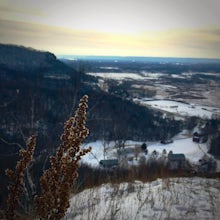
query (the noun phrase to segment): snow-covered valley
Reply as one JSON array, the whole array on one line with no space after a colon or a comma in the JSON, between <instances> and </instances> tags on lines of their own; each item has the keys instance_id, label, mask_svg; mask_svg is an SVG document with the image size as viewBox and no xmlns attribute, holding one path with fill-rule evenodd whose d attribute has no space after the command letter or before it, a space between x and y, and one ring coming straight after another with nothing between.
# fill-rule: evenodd
<instances>
[{"instance_id":1,"label":"snow-covered valley","mask_svg":"<svg viewBox=\"0 0 220 220\"><path fill-rule=\"evenodd\" d=\"M55 219L52 214L61 216L61 206L67 207L70 198L70 206L63 220L80 219L98 220L119 219L159 219L163 220L186 219L220 219L219 207L220 203L220 147L220 60L203 60L132 57L93 57L80 59L74 58L70 61L58 60L54 54L14 45L1 45L1 92L0 167L0 219L4 219L3 211L7 204L7 197L14 199L19 197L15 194L11 196L8 192L15 179L13 174L11 181L5 174L5 170L9 168L9 173L17 174L21 183L15 185L24 189L24 193L19 198L16 214L23 219L38 219L34 207L35 194L45 196L39 215L47 208L50 214L41 219ZM25 174L20 174L19 164L23 165L20 148L28 147L28 137L33 134L37 135L36 148L33 159ZM89 96L87 117L75 115L74 129L69 129L67 117L74 115L80 97L85 94ZM91 151L80 159L78 167L74 164L85 151L77 152L82 148L92 147ZM42 174L50 174L45 182L46 190L41 187ZM72 141L74 147L67 150L68 141L75 135L77 141ZM88 127L90 133L87 139L78 142L79 138L86 133ZM72 182L73 167L79 174ZM84 119L87 125L77 127ZM58 155L57 164L52 156ZM47 172L52 167L54 174ZM68 186L73 183L72 188L68 191ZM84 108L87 104L78 104ZM9 216L14 213L10 209ZM62 150L63 158L59 157ZM72 180L68 184L65 180Z\"/></svg>"},{"instance_id":2,"label":"snow-covered valley","mask_svg":"<svg viewBox=\"0 0 220 220\"><path fill-rule=\"evenodd\" d=\"M132 93L135 97L134 101L150 106L154 108L186 116L194 116L211 118L213 114L219 117L220 111L219 96L220 92L219 87L219 83L220 75L216 73L204 72L183 72L180 74L171 74L159 72L151 72L141 71L139 72L88 72L87 74L97 77L99 80L99 86L108 92L109 88L108 82L112 80L116 82L119 88L121 87L124 82L130 82L132 89ZM153 103L145 99L149 97L142 95L147 91L153 91L156 93L151 97ZM167 109L171 106L177 106L178 108ZM126 90L130 88L122 88Z\"/></svg>"},{"instance_id":3,"label":"snow-covered valley","mask_svg":"<svg viewBox=\"0 0 220 220\"><path fill-rule=\"evenodd\" d=\"M141 159L145 158L147 162L151 158L155 151L157 152L156 158L159 159L164 156L168 156L163 154L164 149L167 153L171 151L175 154L184 154L186 158L190 163L195 165L199 163L199 160L205 157L213 158L213 156L208 153L207 143L196 143L192 141L192 137L186 137L186 134L180 134L173 138L173 142L168 144L163 144L159 142L147 142L148 153L143 152L139 151L137 153L137 148L140 147L143 142L131 141L126 141L125 146L126 157L128 161L128 164L133 165L138 165ZM92 145L92 151L86 155L82 158L82 162L94 167L100 167L99 161L106 159L113 159L118 158L118 152L114 142L95 141L97 142L93 142L83 145L87 148ZM220 160L216 160L217 164L217 171L220 171Z\"/></svg>"},{"instance_id":4,"label":"snow-covered valley","mask_svg":"<svg viewBox=\"0 0 220 220\"><path fill-rule=\"evenodd\" d=\"M209 119L213 118L218 115L219 117L220 113L220 108L211 107L202 105L185 103L171 100L156 100L134 99L134 101L142 105L147 106L177 115L182 116L194 116L202 118Z\"/></svg>"},{"instance_id":5,"label":"snow-covered valley","mask_svg":"<svg viewBox=\"0 0 220 220\"><path fill-rule=\"evenodd\" d=\"M147 141L149 140L138 141L126 140L122 148L122 153L117 144L117 140L113 141L99 140L84 145L84 147L92 146L92 151L82 158L82 163L86 164L94 168L104 168L100 165L100 161L119 160L119 166L128 168L134 166L139 166L142 162L146 164L152 160L158 161L166 163L169 159L169 151L176 155L184 155L187 161L190 165L190 172L193 172L194 177L180 178L171 178L157 179L151 182L143 182L134 180L130 182L101 184L101 186L90 188L72 196L70 201L71 205L64 219L66 220L75 219L91 219L103 220L114 219L139 220L143 219L150 220L182 220L186 219L195 220L199 219L203 220L215 220L220 219L220 213L219 209L220 201L220 181L218 178L214 179L195 177L195 173L208 161L212 160L217 166L209 173L220 172L220 160L209 154L209 145L207 141L203 142L197 142L193 141L193 135L195 131L184 130L166 143L159 141ZM98 77L98 86L104 91L134 102L157 111L163 112L165 118L170 116L183 121L187 118L196 117L202 120L209 120L219 118L220 114L220 107L218 102L219 92L218 81L212 80L205 82L205 77L212 77L212 73L203 73L189 72L178 74L166 74L158 72L148 72L144 71L136 72L119 72L119 67L115 73L113 69L109 69L111 72L90 72L86 74ZM147 147L147 152L140 149L144 142ZM200 80L200 75L204 77L204 81ZM216 79L219 79L219 74L215 74ZM198 81L193 81L196 76Z\"/></svg>"}]
</instances>

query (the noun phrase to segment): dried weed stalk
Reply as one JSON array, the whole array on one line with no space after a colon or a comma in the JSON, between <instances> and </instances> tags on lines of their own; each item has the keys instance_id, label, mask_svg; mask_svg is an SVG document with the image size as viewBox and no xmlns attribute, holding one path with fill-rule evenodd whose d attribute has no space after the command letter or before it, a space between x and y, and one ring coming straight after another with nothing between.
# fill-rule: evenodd
<instances>
[{"instance_id":1,"label":"dried weed stalk","mask_svg":"<svg viewBox=\"0 0 220 220\"><path fill-rule=\"evenodd\" d=\"M11 184L9 184L8 189L7 209L5 211L5 217L7 220L11 220L16 219L16 217L15 210L17 206L19 201L19 197L20 197L23 191L24 178L25 172L28 166L33 159L33 156L36 144L36 136L34 135L28 139L26 146L26 150L22 148L19 152L20 157L21 155L21 159L17 162L16 166L15 171L9 170L11 169L6 169L5 173L11 180Z\"/></svg>"},{"instance_id":2,"label":"dried weed stalk","mask_svg":"<svg viewBox=\"0 0 220 220\"><path fill-rule=\"evenodd\" d=\"M36 211L40 219L52 219L50 220L60 219L64 216L66 211L69 206L69 199L71 191L72 186L77 176L78 163L82 156L91 151L91 147L87 149L81 149L80 147L84 139L85 139L89 132L85 125L86 123L86 112L87 106L88 96L84 95L81 100L78 108L75 114L75 116L66 121L64 125L64 131L61 137L61 143L58 148L55 156L50 157L51 168L46 170L40 181L41 183L42 196L35 196L35 205Z\"/></svg>"}]
</instances>

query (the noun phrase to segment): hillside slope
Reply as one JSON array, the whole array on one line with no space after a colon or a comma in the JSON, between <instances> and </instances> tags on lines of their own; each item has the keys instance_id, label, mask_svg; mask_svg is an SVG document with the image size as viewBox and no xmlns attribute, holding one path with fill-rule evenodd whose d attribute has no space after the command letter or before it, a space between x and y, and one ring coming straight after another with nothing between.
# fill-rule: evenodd
<instances>
[{"instance_id":1,"label":"hillside slope","mask_svg":"<svg viewBox=\"0 0 220 220\"><path fill-rule=\"evenodd\" d=\"M105 219L130 220L140 220L144 219L149 220L166 220L170 219L181 220L187 219L194 220L216 220L220 218L220 212L219 208L220 202L220 188L219 179L196 178L183 178L159 179L150 183L144 183L140 182L117 184L113 185L109 184L103 185L100 187L86 190L72 197L71 202L71 206L68 211L64 220L76 219L94 219L101 220Z\"/></svg>"}]
</instances>

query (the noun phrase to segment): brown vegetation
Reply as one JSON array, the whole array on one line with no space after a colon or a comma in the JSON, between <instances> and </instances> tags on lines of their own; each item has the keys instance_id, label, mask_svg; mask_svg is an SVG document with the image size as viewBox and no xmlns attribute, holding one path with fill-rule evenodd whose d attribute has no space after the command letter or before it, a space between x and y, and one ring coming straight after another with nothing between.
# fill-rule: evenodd
<instances>
[{"instance_id":1,"label":"brown vegetation","mask_svg":"<svg viewBox=\"0 0 220 220\"><path fill-rule=\"evenodd\" d=\"M77 178L78 163L82 156L89 152L92 148L86 149L80 149L82 142L88 134L89 132L85 126L86 120L87 96L84 96L81 100L75 116L66 121L63 134L61 136L61 143L56 153L56 156L51 156L50 160L51 166L44 174L41 178L42 195L35 198L35 202L37 214L43 219L60 219L64 216L66 211L69 206L69 198L74 180Z\"/></svg>"},{"instance_id":2,"label":"brown vegetation","mask_svg":"<svg viewBox=\"0 0 220 220\"><path fill-rule=\"evenodd\" d=\"M83 96L74 117L69 117L71 118L64 123L64 131L61 137L61 143L57 150L56 155L50 157L51 167L47 170L44 173L40 180L41 184L42 196L35 196L35 208L38 216L42 219L60 219L64 216L66 211L69 206L69 198L74 180L76 180L77 176L78 163L83 155L91 151L91 147L87 149L81 149L80 147L83 141L90 131L85 127L86 121L86 113L88 96ZM6 174L13 180L9 188L8 203L8 207L5 213L5 219L12 220L16 218L15 212L16 206L22 193L22 185L24 181L24 173L33 158L34 149L36 144L36 136L32 136L27 145L27 150L20 150L20 154L22 158L17 164L15 172L11 170L6 170Z\"/></svg>"},{"instance_id":3,"label":"brown vegetation","mask_svg":"<svg viewBox=\"0 0 220 220\"><path fill-rule=\"evenodd\" d=\"M15 171L9 170L11 169L6 169L6 174L12 181L10 185L8 187L9 194L8 195L7 204L7 208L5 211L5 216L7 220L15 219L16 215L15 214L15 210L18 204L19 198L21 195L24 182L24 175L27 168L30 163L33 159L33 156L36 143L36 136L31 136L28 141L27 144L27 149L21 149L18 154L22 157L20 161L18 161L16 167Z\"/></svg>"}]
</instances>

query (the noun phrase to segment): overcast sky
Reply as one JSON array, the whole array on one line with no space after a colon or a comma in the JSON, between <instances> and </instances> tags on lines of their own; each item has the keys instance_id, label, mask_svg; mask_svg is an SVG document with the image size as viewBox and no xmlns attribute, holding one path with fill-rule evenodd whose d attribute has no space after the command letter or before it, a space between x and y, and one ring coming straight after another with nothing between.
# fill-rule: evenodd
<instances>
[{"instance_id":1,"label":"overcast sky","mask_svg":"<svg viewBox=\"0 0 220 220\"><path fill-rule=\"evenodd\" d=\"M197 57L220 58L220 0L61 0L0 0L0 43L10 43L33 47L37 49L48 50L57 54L102 55L143 56L189 57Z\"/></svg>"}]
</instances>

